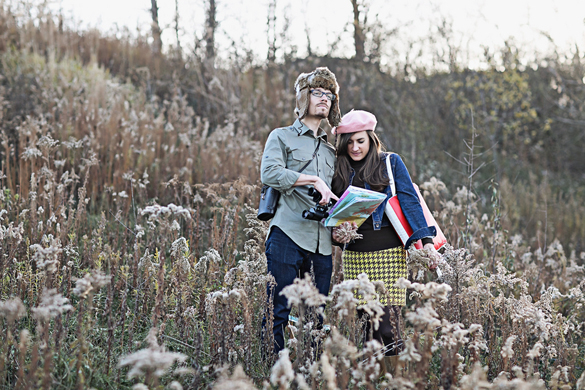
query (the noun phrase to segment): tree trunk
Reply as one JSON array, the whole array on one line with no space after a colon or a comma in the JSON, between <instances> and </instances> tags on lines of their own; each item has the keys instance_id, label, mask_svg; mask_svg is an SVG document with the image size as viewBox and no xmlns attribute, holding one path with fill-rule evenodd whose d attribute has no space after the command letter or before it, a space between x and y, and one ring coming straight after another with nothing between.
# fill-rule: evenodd
<instances>
[{"instance_id":1,"label":"tree trunk","mask_svg":"<svg viewBox=\"0 0 585 390\"><path fill-rule=\"evenodd\" d=\"M174 19L176 40L177 50L179 57L181 56L181 51L182 51L180 42L179 29L179 0L175 0L175 17Z\"/></svg>"},{"instance_id":2,"label":"tree trunk","mask_svg":"<svg viewBox=\"0 0 585 390\"><path fill-rule=\"evenodd\" d=\"M157 0L151 0L151 8L152 24L153 46L153 53L157 55L161 53L162 46L161 35L161 31L158 19L158 11Z\"/></svg>"},{"instance_id":3,"label":"tree trunk","mask_svg":"<svg viewBox=\"0 0 585 390\"><path fill-rule=\"evenodd\" d=\"M215 57L215 34L217 26L216 13L216 0L208 0L208 4L206 24L205 43L206 41L206 58L213 60Z\"/></svg>"},{"instance_id":4,"label":"tree trunk","mask_svg":"<svg viewBox=\"0 0 585 390\"><path fill-rule=\"evenodd\" d=\"M276 34L276 0L272 0L268 6L267 29L267 40L268 46L267 59L268 63L274 63L276 56Z\"/></svg>"},{"instance_id":5,"label":"tree trunk","mask_svg":"<svg viewBox=\"0 0 585 390\"><path fill-rule=\"evenodd\" d=\"M307 41L307 55L308 57L312 57L313 55L310 37L310 28L308 24L305 19L305 33Z\"/></svg>"},{"instance_id":6,"label":"tree trunk","mask_svg":"<svg viewBox=\"0 0 585 390\"><path fill-rule=\"evenodd\" d=\"M358 0L351 0L353 8L354 20L353 24L354 26L354 32L355 54L355 59L363 61L365 56L364 47L364 40L365 42L363 31L363 27L360 21L360 12L359 7Z\"/></svg>"}]
</instances>

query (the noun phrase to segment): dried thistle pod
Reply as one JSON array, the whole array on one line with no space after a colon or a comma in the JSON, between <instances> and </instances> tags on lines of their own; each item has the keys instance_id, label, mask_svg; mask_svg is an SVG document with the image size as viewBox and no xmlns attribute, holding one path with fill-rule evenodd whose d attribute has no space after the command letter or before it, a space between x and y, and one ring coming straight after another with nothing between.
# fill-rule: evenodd
<instances>
[{"instance_id":1,"label":"dried thistle pod","mask_svg":"<svg viewBox=\"0 0 585 390\"><path fill-rule=\"evenodd\" d=\"M349 222L345 222L340 225L335 230L337 238L340 242L349 242L353 241L357 239L362 239L363 237L361 234L357 233L358 227L357 225Z\"/></svg>"}]
</instances>

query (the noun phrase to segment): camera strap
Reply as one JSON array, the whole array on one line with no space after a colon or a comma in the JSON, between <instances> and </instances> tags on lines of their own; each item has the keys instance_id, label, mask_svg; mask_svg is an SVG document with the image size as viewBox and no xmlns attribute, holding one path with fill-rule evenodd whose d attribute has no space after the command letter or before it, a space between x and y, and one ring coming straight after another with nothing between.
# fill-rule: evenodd
<instances>
[{"instance_id":1,"label":"camera strap","mask_svg":"<svg viewBox=\"0 0 585 390\"><path fill-rule=\"evenodd\" d=\"M310 160L302 167L298 173L302 173L302 172L315 158L317 154L317 152L320 146L321 141L320 137L318 140L318 144L313 153L311 160Z\"/></svg>"}]
</instances>

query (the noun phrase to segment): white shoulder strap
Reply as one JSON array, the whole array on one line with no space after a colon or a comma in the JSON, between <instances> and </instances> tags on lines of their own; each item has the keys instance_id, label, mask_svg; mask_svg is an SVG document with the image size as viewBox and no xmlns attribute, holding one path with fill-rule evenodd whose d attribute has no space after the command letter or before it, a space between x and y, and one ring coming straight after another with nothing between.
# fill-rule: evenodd
<instances>
[{"instance_id":1,"label":"white shoulder strap","mask_svg":"<svg viewBox=\"0 0 585 390\"><path fill-rule=\"evenodd\" d=\"M388 153L386 157L386 163L389 180L389 184L391 188L392 194L392 196L396 195L395 181L394 181L390 160L391 153Z\"/></svg>"}]
</instances>

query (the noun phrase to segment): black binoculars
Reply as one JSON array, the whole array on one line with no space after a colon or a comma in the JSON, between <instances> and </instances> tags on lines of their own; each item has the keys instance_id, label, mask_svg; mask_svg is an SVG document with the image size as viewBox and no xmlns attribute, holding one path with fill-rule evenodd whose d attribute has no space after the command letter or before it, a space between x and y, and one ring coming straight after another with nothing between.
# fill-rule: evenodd
<instances>
[{"instance_id":1,"label":"black binoculars","mask_svg":"<svg viewBox=\"0 0 585 390\"><path fill-rule=\"evenodd\" d=\"M313 220L319 221L328 217L329 215L328 209L335 204L335 200L331 199L325 206L318 203L322 200L322 195L313 187L308 188L308 193L316 204L308 210L303 210L302 216L304 219Z\"/></svg>"}]
</instances>

